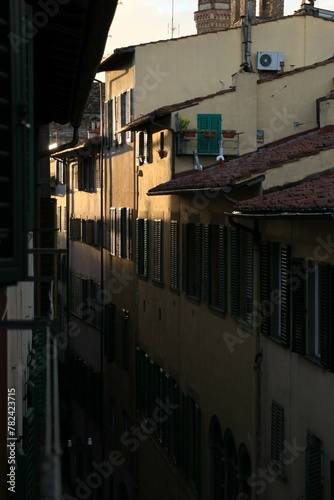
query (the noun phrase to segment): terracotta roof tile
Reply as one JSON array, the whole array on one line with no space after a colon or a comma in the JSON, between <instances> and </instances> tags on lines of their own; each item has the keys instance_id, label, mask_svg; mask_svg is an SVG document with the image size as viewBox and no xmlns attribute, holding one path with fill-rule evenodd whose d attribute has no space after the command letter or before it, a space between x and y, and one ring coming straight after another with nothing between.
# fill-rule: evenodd
<instances>
[{"instance_id":1,"label":"terracotta roof tile","mask_svg":"<svg viewBox=\"0 0 334 500\"><path fill-rule=\"evenodd\" d=\"M270 213L275 214L283 212L295 213L298 212L308 213L313 212L331 212L334 207L334 171L332 170L307 180L305 180L287 188L265 194L264 195L240 202L234 207L233 213L250 214Z\"/></svg>"},{"instance_id":2,"label":"terracotta roof tile","mask_svg":"<svg viewBox=\"0 0 334 500\"><path fill-rule=\"evenodd\" d=\"M152 188L148 192L149 195L167 194L180 193L195 189L207 189L231 187L237 182L256 174L260 175L269 169L291 161L295 161L303 157L316 154L322 150L328 148L334 148L334 126L328 126L321 129L314 130L305 134L282 140L277 143L266 146L256 151L226 162L224 168L220 168L218 164L208 167L201 171L197 170L192 170L188 173Z\"/></svg>"}]
</instances>

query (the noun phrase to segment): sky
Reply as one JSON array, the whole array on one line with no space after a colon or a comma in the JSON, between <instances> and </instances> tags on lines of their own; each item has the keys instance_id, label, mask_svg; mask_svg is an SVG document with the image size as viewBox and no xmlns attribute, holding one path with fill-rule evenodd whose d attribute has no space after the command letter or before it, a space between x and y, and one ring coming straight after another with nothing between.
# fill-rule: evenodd
<instances>
[{"instance_id":1,"label":"sky","mask_svg":"<svg viewBox=\"0 0 334 500\"><path fill-rule=\"evenodd\" d=\"M119 0L115 15L110 30L105 49L105 56L109 54L116 48L125 47L130 45L165 39L172 38L172 26L174 27L173 32L174 38L190 35L196 33L194 18L194 12L197 10L198 0ZM285 7L284 14L289 15L300 8L301 0L285 0ZM334 0L318 0L315 4L316 7L327 9L334 10Z\"/></svg>"}]
</instances>

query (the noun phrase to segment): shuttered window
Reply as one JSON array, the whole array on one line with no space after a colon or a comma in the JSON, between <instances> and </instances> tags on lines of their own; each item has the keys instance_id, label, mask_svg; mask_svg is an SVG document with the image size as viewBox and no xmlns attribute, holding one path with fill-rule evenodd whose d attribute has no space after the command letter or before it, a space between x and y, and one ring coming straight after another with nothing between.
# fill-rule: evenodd
<instances>
[{"instance_id":1,"label":"shuttered window","mask_svg":"<svg viewBox=\"0 0 334 500\"><path fill-rule=\"evenodd\" d=\"M171 220L170 223L170 288L177 291L179 290L179 224L177 220Z\"/></svg>"},{"instance_id":2,"label":"shuttered window","mask_svg":"<svg viewBox=\"0 0 334 500\"><path fill-rule=\"evenodd\" d=\"M27 259L27 226L28 218L32 220L33 192L28 192L32 182L33 175L28 176L33 154L33 131L30 122L30 111L33 105L33 93L28 91L31 89L33 66L27 57L27 45L23 43L18 44L16 37L22 30L22 19L25 19L24 5L23 1L13 2L3 0L0 15L0 59L1 63L0 82L1 86L0 115L0 151L1 165L0 188L1 201L0 208L0 279L2 284L14 282L25 278ZM31 40L28 49L33 45ZM33 228L30 220L29 225Z\"/></svg>"},{"instance_id":3,"label":"shuttered window","mask_svg":"<svg viewBox=\"0 0 334 500\"><path fill-rule=\"evenodd\" d=\"M76 241L81 241L82 233L81 235L82 227L82 220L78 218L71 218L70 221L70 239Z\"/></svg>"},{"instance_id":4,"label":"shuttered window","mask_svg":"<svg viewBox=\"0 0 334 500\"><path fill-rule=\"evenodd\" d=\"M254 256L253 243L253 237L249 232L238 230L240 228L230 227L230 261L231 283L231 312L233 317L242 319L250 325L252 324L253 312L253 260Z\"/></svg>"},{"instance_id":5,"label":"shuttered window","mask_svg":"<svg viewBox=\"0 0 334 500\"><path fill-rule=\"evenodd\" d=\"M304 261L301 259L293 259L292 264L292 272L291 276L292 282L292 350L297 353L301 354L305 354L306 334L306 281L303 277L303 267ZM312 289L315 291L313 280L315 275L309 277L308 287L309 293L309 303L312 308L311 302L316 301L315 297L311 300L310 292ZM316 328L315 324L310 317L309 328L309 332L311 329L311 325L313 322L313 327ZM312 314L316 314L315 310L312 310Z\"/></svg>"},{"instance_id":6,"label":"shuttered window","mask_svg":"<svg viewBox=\"0 0 334 500\"><path fill-rule=\"evenodd\" d=\"M136 270L137 274L143 277L148 277L148 254L149 232L149 223L148 219L141 219L137 218L136 221Z\"/></svg>"},{"instance_id":7,"label":"shuttered window","mask_svg":"<svg viewBox=\"0 0 334 500\"><path fill-rule=\"evenodd\" d=\"M116 255L116 236L117 232L116 227L116 208L111 206L110 211L110 251L111 255Z\"/></svg>"},{"instance_id":8,"label":"shuttered window","mask_svg":"<svg viewBox=\"0 0 334 500\"><path fill-rule=\"evenodd\" d=\"M163 283L163 221L159 219L155 219L153 222L153 280L159 283Z\"/></svg>"},{"instance_id":9,"label":"shuttered window","mask_svg":"<svg viewBox=\"0 0 334 500\"><path fill-rule=\"evenodd\" d=\"M95 237L95 220L91 219L86 219L88 220L82 220L82 241L87 244L90 245L94 245Z\"/></svg>"},{"instance_id":10,"label":"shuttered window","mask_svg":"<svg viewBox=\"0 0 334 500\"><path fill-rule=\"evenodd\" d=\"M136 134L136 163L138 167L146 163L152 163L153 159L152 144L152 136L151 132L141 131Z\"/></svg>"},{"instance_id":11,"label":"shuttered window","mask_svg":"<svg viewBox=\"0 0 334 500\"><path fill-rule=\"evenodd\" d=\"M227 291L227 231L226 227L217 225L204 225L203 257L204 265L203 274L203 294L205 302L218 309L223 313L226 313Z\"/></svg>"},{"instance_id":12,"label":"shuttered window","mask_svg":"<svg viewBox=\"0 0 334 500\"><path fill-rule=\"evenodd\" d=\"M195 223L182 224L182 291L191 297L197 300L201 300L201 279L202 275L201 271L202 259L202 228L201 224Z\"/></svg>"},{"instance_id":13,"label":"shuttered window","mask_svg":"<svg viewBox=\"0 0 334 500\"><path fill-rule=\"evenodd\" d=\"M274 401L272 401L271 414L271 461L273 466L278 473L283 474L284 472L284 459L283 455L284 443L284 408Z\"/></svg>"},{"instance_id":14,"label":"shuttered window","mask_svg":"<svg viewBox=\"0 0 334 500\"><path fill-rule=\"evenodd\" d=\"M321 500L323 497L323 488L322 465L323 456L322 455L322 441L310 432L307 432L307 446L305 452L305 500Z\"/></svg>"},{"instance_id":15,"label":"shuttered window","mask_svg":"<svg viewBox=\"0 0 334 500\"><path fill-rule=\"evenodd\" d=\"M198 114L197 117L197 127L199 131L211 131L216 133L213 137L206 137L203 133L199 132L197 137L198 153L207 154L217 154L219 151L219 143L217 142L221 140L221 133L222 129L221 120L221 115L217 114Z\"/></svg>"},{"instance_id":16,"label":"shuttered window","mask_svg":"<svg viewBox=\"0 0 334 500\"><path fill-rule=\"evenodd\" d=\"M273 337L280 341L283 346L289 347L290 343L291 319L291 272L291 250L289 246L276 242L261 243L260 256L260 292L261 302L260 306L261 320L261 333Z\"/></svg>"},{"instance_id":17,"label":"shuttered window","mask_svg":"<svg viewBox=\"0 0 334 500\"><path fill-rule=\"evenodd\" d=\"M118 255L123 258L130 259L131 255L131 209L127 207L118 209Z\"/></svg>"}]
</instances>

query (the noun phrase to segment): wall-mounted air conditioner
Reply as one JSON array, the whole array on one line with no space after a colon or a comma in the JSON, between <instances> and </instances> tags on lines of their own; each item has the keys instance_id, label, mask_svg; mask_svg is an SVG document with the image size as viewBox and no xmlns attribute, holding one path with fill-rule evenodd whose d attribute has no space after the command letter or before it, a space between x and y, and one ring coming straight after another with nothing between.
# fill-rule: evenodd
<instances>
[{"instance_id":1,"label":"wall-mounted air conditioner","mask_svg":"<svg viewBox=\"0 0 334 500\"><path fill-rule=\"evenodd\" d=\"M281 69L280 62L284 61L284 52L262 51L257 51L257 70L262 71L278 71Z\"/></svg>"}]
</instances>

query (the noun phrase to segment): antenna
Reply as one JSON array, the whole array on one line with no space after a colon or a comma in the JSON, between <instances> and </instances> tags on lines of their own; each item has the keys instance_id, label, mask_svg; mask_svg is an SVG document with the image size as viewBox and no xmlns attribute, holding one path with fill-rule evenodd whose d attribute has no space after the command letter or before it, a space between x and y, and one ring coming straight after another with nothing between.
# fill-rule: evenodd
<instances>
[{"instance_id":1,"label":"antenna","mask_svg":"<svg viewBox=\"0 0 334 500\"><path fill-rule=\"evenodd\" d=\"M175 37L174 36L174 31L177 30L178 30L178 33L180 33L180 25L175 26L174 21L174 0L172 0L172 11L171 28L168 23L168 32L170 29L171 33L171 38Z\"/></svg>"}]
</instances>

